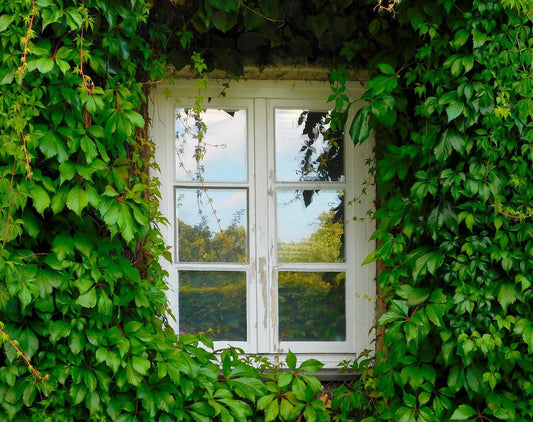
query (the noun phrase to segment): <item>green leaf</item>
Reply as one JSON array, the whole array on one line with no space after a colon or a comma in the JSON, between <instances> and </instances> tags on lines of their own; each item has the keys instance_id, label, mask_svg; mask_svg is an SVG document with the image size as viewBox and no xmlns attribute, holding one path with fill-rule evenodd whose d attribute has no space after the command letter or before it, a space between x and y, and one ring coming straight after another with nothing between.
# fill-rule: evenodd
<instances>
[{"instance_id":1,"label":"green leaf","mask_svg":"<svg viewBox=\"0 0 533 422\"><path fill-rule=\"evenodd\" d=\"M80 144L81 149L82 149L86 156L87 164L91 164L93 160L97 157L98 153L95 143L87 136L83 136L81 139Z\"/></svg>"},{"instance_id":2,"label":"green leaf","mask_svg":"<svg viewBox=\"0 0 533 422\"><path fill-rule=\"evenodd\" d=\"M39 214L43 215L45 210L50 204L50 198L47 191L40 185L34 184L31 190L31 195L33 200L33 204L35 208Z\"/></svg>"},{"instance_id":3,"label":"green leaf","mask_svg":"<svg viewBox=\"0 0 533 422\"><path fill-rule=\"evenodd\" d=\"M14 20L15 18L15 16L6 14L2 14L4 15L0 16L0 32L2 32L6 30L11 24Z\"/></svg>"},{"instance_id":4,"label":"green leaf","mask_svg":"<svg viewBox=\"0 0 533 422\"><path fill-rule=\"evenodd\" d=\"M300 365L299 370L301 371L313 373L318 372L324 365L323 363L315 359L310 359L306 360Z\"/></svg>"},{"instance_id":5,"label":"green leaf","mask_svg":"<svg viewBox=\"0 0 533 422\"><path fill-rule=\"evenodd\" d=\"M386 63L379 63L377 66L382 73L386 75L394 75L395 73L395 72L394 68L390 65Z\"/></svg>"},{"instance_id":6,"label":"green leaf","mask_svg":"<svg viewBox=\"0 0 533 422\"><path fill-rule=\"evenodd\" d=\"M276 399L272 401L271 401L269 405L266 407L265 412L265 422L268 422L276 420L278 416L279 411L279 407L278 400Z\"/></svg>"},{"instance_id":7,"label":"green leaf","mask_svg":"<svg viewBox=\"0 0 533 422\"><path fill-rule=\"evenodd\" d=\"M238 15L235 13L227 13L223 11L218 11L214 13L211 18L211 21L215 27L223 32L226 32L235 26L237 22Z\"/></svg>"},{"instance_id":8,"label":"green leaf","mask_svg":"<svg viewBox=\"0 0 533 422\"><path fill-rule=\"evenodd\" d=\"M457 407L452 415L450 420L465 420L469 419L474 416L478 414L477 413L471 406L464 404L462 404Z\"/></svg>"},{"instance_id":9,"label":"green leaf","mask_svg":"<svg viewBox=\"0 0 533 422\"><path fill-rule=\"evenodd\" d=\"M135 371L141 375L146 375L151 365L149 360L144 357L138 356L133 356L132 359L132 365Z\"/></svg>"},{"instance_id":10,"label":"green leaf","mask_svg":"<svg viewBox=\"0 0 533 422\"><path fill-rule=\"evenodd\" d=\"M134 111L130 110L126 110L125 112L124 110L124 114L129 121L136 127L140 128L144 127L145 122L142 116L138 113Z\"/></svg>"},{"instance_id":11,"label":"green leaf","mask_svg":"<svg viewBox=\"0 0 533 422\"><path fill-rule=\"evenodd\" d=\"M289 351L286 357L286 360L288 368L294 371L295 370L296 370L297 359L295 354L291 351L289 349Z\"/></svg>"},{"instance_id":12,"label":"green leaf","mask_svg":"<svg viewBox=\"0 0 533 422\"><path fill-rule=\"evenodd\" d=\"M238 10L238 2L234 0L209 0L209 4L214 8L222 10L226 12L228 12L232 11L237 12Z\"/></svg>"},{"instance_id":13,"label":"green leaf","mask_svg":"<svg viewBox=\"0 0 533 422\"><path fill-rule=\"evenodd\" d=\"M76 165L70 161L65 161L59 165L60 179L60 184L61 184L66 181L69 181L73 179L76 173Z\"/></svg>"},{"instance_id":14,"label":"green leaf","mask_svg":"<svg viewBox=\"0 0 533 422\"><path fill-rule=\"evenodd\" d=\"M515 303L518 298L518 293L514 284L506 283L508 284L502 284L499 290L498 295L498 300L505 313L509 305Z\"/></svg>"},{"instance_id":15,"label":"green leaf","mask_svg":"<svg viewBox=\"0 0 533 422\"><path fill-rule=\"evenodd\" d=\"M464 140L455 130L449 128L446 129L441 138L439 143L435 147L434 153L438 161L443 162L450 156L453 150L454 150L462 154L465 152L466 144Z\"/></svg>"},{"instance_id":16,"label":"green leaf","mask_svg":"<svg viewBox=\"0 0 533 422\"><path fill-rule=\"evenodd\" d=\"M67 233L60 233L53 238L52 245L52 249L56 256L59 261L63 260L74 252L74 243L73 239L71 235Z\"/></svg>"},{"instance_id":17,"label":"green leaf","mask_svg":"<svg viewBox=\"0 0 533 422\"><path fill-rule=\"evenodd\" d=\"M450 122L456 118L461 115L464 109L464 104L463 102L458 100L453 100L446 109L446 111L448 118L448 122Z\"/></svg>"},{"instance_id":18,"label":"green leaf","mask_svg":"<svg viewBox=\"0 0 533 422\"><path fill-rule=\"evenodd\" d=\"M94 287L90 289L85 293L81 295L80 295L76 301L76 303L85 308L93 308L96 306L97 302L97 295L96 288Z\"/></svg>"},{"instance_id":19,"label":"green leaf","mask_svg":"<svg viewBox=\"0 0 533 422\"><path fill-rule=\"evenodd\" d=\"M67 337L72 329L71 325L68 321L64 320L59 320L49 324L50 338L50 342L54 343L61 338Z\"/></svg>"},{"instance_id":20,"label":"green leaf","mask_svg":"<svg viewBox=\"0 0 533 422\"><path fill-rule=\"evenodd\" d=\"M364 107L358 110L350 126L349 132L353 142L356 143L360 143L366 140L370 136L369 114L370 108Z\"/></svg>"},{"instance_id":21,"label":"green leaf","mask_svg":"<svg viewBox=\"0 0 533 422\"><path fill-rule=\"evenodd\" d=\"M87 193L80 184L76 184L69 192L67 196L66 204L68 208L78 215L81 215L82 210L87 206L89 202L89 198Z\"/></svg>"},{"instance_id":22,"label":"green leaf","mask_svg":"<svg viewBox=\"0 0 533 422\"><path fill-rule=\"evenodd\" d=\"M38 59L35 63L35 67L42 73L49 73L54 67L54 60L51 58L43 58L45 57Z\"/></svg>"},{"instance_id":23,"label":"green leaf","mask_svg":"<svg viewBox=\"0 0 533 422\"><path fill-rule=\"evenodd\" d=\"M293 374L290 372L281 372L278 377L278 386L281 388L285 387L288 385L289 385L293 378Z\"/></svg>"},{"instance_id":24,"label":"green leaf","mask_svg":"<svg viewBox=\"0 0 533 422\"><path fill-rule=\"evenodd\" d=\"M262 396L258 399L257 404L257 408L258 410L262 410L266 409L271 402L275 399L277 400L277 395L275 394L270 394Z\"/></svg>"},{"instance_id":25,"label":"green leaf","mask_svg":"<svg viewBox=\"0 0 533 422\"><path fill-rule=\"evenodd\" d=\"M455 34L454 39L451 43L452 47L456 50L457 50L463 46L468 40L470 36L470 32L463 28L460 28Z\"/></svg>"},{"instance_id":26,"label":"green leaf","mask_svg":"<svg viewBox=\"0 0 533 422\"><path fill-rule=\"evenodd\" d=\"M62 211L66 203L67 198L68 194L68 187L62 187L64 188L60 188L52 198L51 205L52 210L54 214L57 214Z\"/></svg>"}]
</instances>

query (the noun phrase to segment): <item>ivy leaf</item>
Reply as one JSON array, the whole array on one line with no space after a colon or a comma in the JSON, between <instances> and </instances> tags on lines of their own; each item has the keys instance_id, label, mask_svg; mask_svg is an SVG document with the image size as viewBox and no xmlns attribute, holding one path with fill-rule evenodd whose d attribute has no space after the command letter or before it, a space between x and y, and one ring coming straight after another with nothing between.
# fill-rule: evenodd
<instances>
[{"instance_id":1,"label":"ivy leaf","mask_svg":"<svg viewBox=\"0 0 533 422\"><path fill-rule=\"evenodd\" d=\"M453 41L451 41L451 44L454 49L457 50L463 46L468 40L470 36L470 32L467 30L463 28L462 28L456 32Z\"/></svg>"},{"instance_id":2,"label":"ivy leaf","mask_svg":"<svg viewBox=\"0 0 533 422\"><path fill-rule=\"evenodd\" d=\"M58 260L62 261L67 257L74 252L74 241L71 235L67 233L60 233L55 236L52 242L52 249Z\"/></svg>"},{"instance_id":3,"label":"ivy leaf","mask_svg":"<svg viewBox=\"0 0 533 422\"><path fill-rule=\"evenodd\" d=\"M87 192L82 188L80 184L77 184L68 192L66 204L68 208L78 215L81 215L82 210L87 206L89 202L89 198Z\"/></svg>"},{"instance_id":4,"label":"ivy leaf","mask_svg":"<svg viewBox=\"0 0 533 422\"><path fill-rule=\"evenodd\" d=\"M315 359L308 359L302 363L299 369L301 371L313 373L318 372L324 365L323 363Z\"/></svg>"},{"instance_id":5,"label":"ivy leaf","mask_svg":"<svg viewBox=\"0 0 533 422\"><path fill-rule=\"evenodd\" d=\"M265 422L268 422L276 420L278 416L279 410L279 406L278 401L277 399L270 402L270 404L266 407L265 414Z\"/></svg>"},{"instance_id":6,"label":"ivy leaf","mask_svg":"<svg viewBox=\"0 0 533 422\"><path fill-rule=\"evenodd\" d=\"M464 140L454 129L448 128L443 134L439 142L434 149L434 153L438 161L443 162L450 156L453 149L463 155L466 147L466 144Z\"/></svg>"},{"instance_id":7,"label":"ivy leaf","mask_svg":"<svg viewBox=\"0 0 533 422\"><path fill-rule=\"evenodd\" d=\"M96 306L97 300L97 295L96 288L94 287L89 289L86 293L80 295L76 301L76 303L85 308L93 308Z\"/></svg>"},{"instance_id":8,"label":"ivy leaf","mask_svg":"<svg viewBox=\"0 0 533 422\"><path fill-rule=\"evenodd\" d=\"M14 20L15 18L15 16L11 15L3 14L5 15L0 16L0 32L2 32L8 28Z\"/></svg>"},{"instance_id":9,"label":"ivy leaf","mask_svg":"<svg viewBox=\"0 0 533 422\"><path fill-rule=\"evenodd\" d=\"M54 64L55 64L53 59L49 57L48 58L42 57L44 58L40 58L35 62L35 66L41 73L45 74L50 72L54 68Z\"/></svg>"},{"instance_id":10,"label":"ivy leaf","mask_svg":"<svg viewBox=\"0 0 533 422\"><path fill-rule=\"evenodd\" d=\"M368 138L370 134L369 117L369 108L365 107L358 110L351 124L349 131L352 141L360 143L364 141Z\"/></svg>"},{"instance_id":11,"label":"ivy leaf","mask_svg":"<svg viewBox=\"0 0 533 422\"><path fill-rule=\"evenodd\" d=\"M450 105L446 108L446 112L448 117L448 122L450 122L456 118L461 115L464 109L464 103L458 100L455 100L450 103Z\"/></svg>"},{"instance_id":12,"label":"ivy leaf","mask_svg":"<svg viewBox=\"0 0 533 422\"><path fill-rule=\"evenodd\" d=\"M478 414L477 413L471 406L465 404L461 404L457 408L452 415L450 420L466 420Z\"/></svg>"},{"instance_id":13,"label":"ivy leaf","mask_svg":"<svg viewBox=\"0 0 533 422\"><path fill-rule=\"evenodd\" d=\"M237 14L233 13L227 13L223 11L218 11L213 14L211 20L214 26L223 32L226 32L236 25L237 21Z\"/></svg>"},{"instance_id":14,"label":"ivy leaf","mask_svg":"<svg viewBox=\"0 0 533 422\"><path fill-rule=\"evenodd\" d=\"M297 359L295 354L291 351L289 350L288 354L287 355L286 360L288 368L294 371L295 370L296 370Z\"/></svg>"},{"instance_id":15,"label":"ivy leaf","mask_svg":"<svg viewBox=\"0 0 533 422\"><path fill-rule=\"evenodd\" d=\"M71 330L71 325L68 321L64 320L59 320L49 324L50 338L51 342L54 343L61 338L68 336Z\"/></svg>"},{"instance_id":16,"label":"ivy leaf","mask_svg":"<svg viewBox=\"0 0 533 422\"><path fill-rule=\"evenodd\" d=\"M505 313L509 305L515 303L518 298L518 293L516 289L514 284L506 283L507 284L502 284L499 290L498 295L498 300Z\"/></svg>"},{"instance_id":17,"label":"ivy leaf","mask_svg":"<svg viewBox=\"0 0 533 422\"><path fill-rule=\"evenodd\" d=\"M144 127L145 122L141 114L131 110L127 110L123 112L125 116L135 127L140 127L138 128Z\"/></svg>"},{"instance_id":18,"label":"ivy leaf","mask_svg":"<svg viewBox=\"0 0 533 422\"><path fill-rule=\"evenodd\" d=\"M97 157L98 153L95 143L87 136L83 136L81 139L80 146L86 156L87 164L91 164L93 160Z\"/></svg>"},{"instance_id":19,"label":"ivy leaf","mask_svg":"<svg viewBox=\"0 0 533 422\"><path fill-rule=\"evenodd\" d=\"M43 215L44 211L50 204L50 198L46 190L42 186L35 184L31 190L31 195L33 200L33 204L35 208L39 214Z\"/></svg>"},{"instance_id":20,"label":"ivy leaf","mask_svg":"<svg viewBox=\"0 0 533 422\"><path fill-rule=\"evenodd\" d=\"M143 357L139 356L133 356L132 359L132 365L134 370L141 375L146 375L151 365L149 360Z\"/></svg>"},{"instance_id":21,"label":"ivy leaf","mask_svg":"<svg viewBox=\"0 0 533 422\"><path fill-rule=\"evenodd\" d=\"M382 73L386 75L394 75L395 73L395 71L393 67L389 64L385 63L379 63L377 66Z\"/></svg>"},{"instance_id":22,"label":"ivy leaf","mask_svg":"<svg viewBox=\"0 0 533 422\"><path fill-rule=\"evenodd\" d=\"M226 12L230 12L232 11L237 12L238 10L238 2L237 2L233 0L209 0L209 4L214 8L222 10Z\"/></svg>"}]
</instances>

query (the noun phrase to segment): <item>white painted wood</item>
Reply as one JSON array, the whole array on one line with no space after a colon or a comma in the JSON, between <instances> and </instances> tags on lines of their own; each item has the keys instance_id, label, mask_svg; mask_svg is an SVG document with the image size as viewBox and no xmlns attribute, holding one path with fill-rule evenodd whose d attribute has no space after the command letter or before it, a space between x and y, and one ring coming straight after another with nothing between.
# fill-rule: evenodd
<instances>
[{"instance_id":1,"label":"white painted wood","mask_svg":"<svg viewBox=\"0 0 533 422\"><path fill-rule=\"evenodd\" d=\"M206 91L200 94L205 98L204 106L210 108L243 108L247 109L248 157L248 181L235 183L205 182L206 187L244 188L248 190L248 213L249 263L178 263L162 263L169 276L168 304L175 316L179 316L178 285L178 270L241 270L247 272L247 313L248 341L231 343L249 353L259 353L274 359L283 359L288 350L297 353L300 360L312 357L325 362L327 368L334 368L340 361L352 358L366 349L374 349L375 332L371 330L375 323L375 265L360 266L364 259L375 247L370 238L375 225L366 213L374 207L375 191L368 172L367 160L372 158L373 141L355 146L347 139L345 150L345 180L337 182L276 182L274 175L274 108L297 108L328 111L330 105L325 102L331 92L328 83L307 81L247 81L233 82L226 88L224 97L220 96L225 81L211 80ZM345 217L346 263L276 263L276 208L275 195L278 190L310 188L346 190ZM282 342L278 341L277 292L277 272L287 270L314 271L346 271L346 309L347 327L346 340L339 342ZM156 146L156 160L161 170L153 175L161 179L161 195L160 210L169 219L169 224L161 228L164 240L173 249L173 257L177 258L175 231L175 187L195 187L197 182L176 182L174 158L174 116L176 107L192 106L195 96L199 94L193 80L180 80L170 84L163 84L156 89L151 107L152 130L151 136ZM355 99L363 92L359 83L348 84L350 96ZM215 349L226 347L228 342L215 342ZM176 321L172 325L178 332L180 324ZM367 195L360 195L363 188L367 190Z\"/></svg>"}]
</instances>

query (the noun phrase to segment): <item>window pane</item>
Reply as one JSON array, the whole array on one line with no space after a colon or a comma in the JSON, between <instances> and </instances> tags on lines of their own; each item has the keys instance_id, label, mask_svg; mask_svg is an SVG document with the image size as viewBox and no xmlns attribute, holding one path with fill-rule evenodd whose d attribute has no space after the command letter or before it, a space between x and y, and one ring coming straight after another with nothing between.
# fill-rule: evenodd
<instances>
[{"instance_id":1,"label":"window pane","mask_svg":"<svg viewBox=\"0 0 533 422\"><path fill-rule=\"evenodd\" d=\"M183 188L176 190L178 254L178 261L183 262L247 262L247 191L243 189L219 189Z\"/></svg>"},{"instance_id":2,"label":"window pane","mask_svg":"<svg viewBox=\"0 0 533 422\"><path fill-rule=\"evenodd\" d=\"M176 177L178 181L196 181L200 180L229 182L246 181L247 177L246 163L247 149L246 110L230 110L208 109L201 113L199 119L191 109L176 109L176 123L175 127L176 137L175 145L176 153ZM200 140L198 134L198 127L205 127L205 136Z\"/></svg>"},{"instance_id":3,"label":"window pane","mask_svg":"<svg viewBox=\"0 0 533 422\"><path fill-rule=\"evenodd\" d=\"M329 126L326 122L330 113L304 110L284 109L275 109L275 140L276 180L281 181L339 181L344 179L343 138L342 133L334 133L329 130ZM333 138L330 142L324 141L324 135L327 131Z\"/></svg>"},{"instance_id":4,"label":"window pane","mask_svg":"<svg viewBox=\"0 0 533 422\"><path fill-rule=\"evenodd\" d=\"M344 262L343 246L344 238L344 211L343 202L344 194L333 190L305 191L288 191L279 190L277 194L277 250L278 262Z\"/></svg>"},{"instance_id":5,"label":"window pane","mask_svg":"<svg viewBox=\"0 0 533 422\"><path fill-rule=\"evenodd\" d=\"M279 331L280 341L344 341L346 337L345 304L345 272L280 272L278 276L279 290Z\"/></svg>"},{"instance_id":6,"label":"window pane","mask_svg":"<svg viewBox=\"0 0 533 422\"><path fill-rule=\"evenodd\" d=\"M179 271L179 326L180 332L195 333L202 331L214 330L212 334L215 340L221 340L246 341L247 337L246 310L246 276L245 272L201 271Z\"/></svg>"}]
</instances>

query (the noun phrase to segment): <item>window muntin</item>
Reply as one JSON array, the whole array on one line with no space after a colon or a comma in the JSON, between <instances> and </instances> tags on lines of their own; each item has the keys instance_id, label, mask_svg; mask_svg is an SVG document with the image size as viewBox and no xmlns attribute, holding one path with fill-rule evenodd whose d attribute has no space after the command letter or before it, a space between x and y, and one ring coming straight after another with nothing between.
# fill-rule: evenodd
<instances>
[{"instance_id":1,"label":"window muntin","mask_svg":"<svg viewBox=\"0 0 533 422\"><path fill-rule=\"evenodd\" d=\"M373 336L369 333L374 321L374 268L359 266L371 249L368 239L373 230L371 222L365 218L373 203L371 186L365 186L368 196L360 197L362 183L367 177L365 164L371 154L368 144L354 148L350 142L347 149L341 141L332 149L316 140L312 146L316 151L310 160L316 166L303 177L293 171L299 167L293 165L291 178L283 177L276 162L276 152L281 149L276 143L276 110L288 110L295 113L310 111L317 114L327 112L323 99L329 95L328 84L299 82L243 81L228 91L225 99L218 99L219 87L212 85L204 95L210 98L208 109L246 111L246 178L240 177L225 180L218 174L200 183L192 177L182 181L176 177L175 139L176 133L174 120L177 109L191 107L198 90L185 82L174 88L179 100L178 107L160 95L156 103L157 122L153 134L157 144L156 156L161 168L162 191L161 210L171 220L171 231L163 230L165 241L177 250L177 213L176 190L188 188L227 189L244 189L247 193L247 261L219 262L180 262L176 259L169 269L169 302L175 316L179 316L180 307L179 286L187 272L226 272L245 281L245 293L240 286L241 305L234 305L236 309L246 308L246 337L241 334L227 334L235 322L219 322L221 336L215 338L215 348L231 344L252 353L279 355L291 350L297 353L312 354L332 367L338 362L372 346ZM291 195L312 191L313 200L323 193L329 192L336 200L321 208L327 214L336 213L343 225L343 233L336 237L340 259L320 261L278 258L278 196L287 192ZM293 307L309 312L310 320L327 320L332 330L303 335L296 330L287 331L284 321L297 320L291 313ZM317 287L306 299L306 290L291 286L289 280L299 278L314 280ZM320 175L317 169L326 153L330 167ZM322 304L322 309L306 307L307 299ZM207 329L206 325L195 323L190 330ZM327 287L330 279L339 280L335 286ZM293 162L302 156L295 152ZM175 328L180 331L182 327L176 323ZM164 122L172 122L171 128Z\"/></svg>"}]
</instances>

